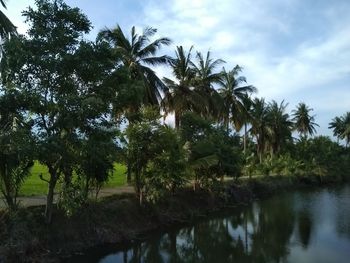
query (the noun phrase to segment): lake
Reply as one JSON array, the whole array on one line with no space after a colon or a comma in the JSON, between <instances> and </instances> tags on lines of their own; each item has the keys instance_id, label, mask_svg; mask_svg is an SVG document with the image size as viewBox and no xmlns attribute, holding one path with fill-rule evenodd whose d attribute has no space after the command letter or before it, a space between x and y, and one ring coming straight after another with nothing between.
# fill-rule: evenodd
<instances>
[{"instance_id":1,"label":"lake","mask_svg":"<svg viewBox=\"0 0 350 263\"><path fill-rule=\"evenodd\" d=\"M246 262L261 262L330 263L350 263L350 185L338 187L326 188L314 190L306 190L284 193L262 201L257 201L247 206L238 207L229 212L198 222L190 226L169 229L167 232L157 233L145 241L122 248L117 249L109 246L91 250L84 256L72 258L72 262L111 263L121 263L128 262L132 263L147 262L155 263L166 262L201 262L205 263Z\"/></svg>"}]
</instances>

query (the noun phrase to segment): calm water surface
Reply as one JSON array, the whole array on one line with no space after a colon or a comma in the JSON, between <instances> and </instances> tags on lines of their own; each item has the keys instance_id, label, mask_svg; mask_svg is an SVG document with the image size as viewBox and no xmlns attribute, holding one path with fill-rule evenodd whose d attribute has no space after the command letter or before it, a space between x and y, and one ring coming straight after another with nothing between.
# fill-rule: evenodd
<instances>
[{"instance_id":1,"label":"calm water surface","mask_svg":"<svg viewBox=\"0 0 350 263\"><path fill-rule=\"evenodd\" d=\"M312 191L301 191L278 195L270 199L253 203L249 206L238 208L224 216L220 216L199 222L189 227L172 229L167 232L155 234L152 238L144 242L130 246L118 251L104 248L89 251L85 256L72 259L72 262L111 263L122 263L127 262L132 263L149 262L153 263L168 262L206 262L210 263L241 262L262 262L329 263L350 263L350 185L336 188L323 189Z\"/></svg>"}]
</instances>

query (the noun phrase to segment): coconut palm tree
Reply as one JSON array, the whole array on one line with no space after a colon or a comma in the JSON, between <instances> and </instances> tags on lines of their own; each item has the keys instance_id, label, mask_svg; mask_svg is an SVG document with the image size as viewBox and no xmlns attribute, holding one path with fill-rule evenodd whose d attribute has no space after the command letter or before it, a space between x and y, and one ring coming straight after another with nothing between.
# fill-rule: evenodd
<instances>
[{"instance_id":1,"label":"coconut palm tree","mask_svg":"<svg viewBox=\"0 0 350 263\"><path fill-rule=\"evenodd\" d=\"M244 132L243 137L243 146L244 154L246 153L247 143L247 135L248 137L247 128L248 124L251 124L253 120L251 113L253 103L252 99L248 94L244 94L244 95L242 98L242 104L245 110L243 117Z\"/></svg>"},{"instance_id":2,"label":"coconut palm tree","mask_svg":"<svg viewBox=\"0 0 350 263\"><path fill-rule=\"evenodd\" d=\"M289 115L286 111L287 104L285 104L283 100L279 105L275 100L268 104L266 117L268 124L267 142L268 140L271 155L275 154L280 152L281 146L291 139L291 134L293 126L293 122L289 119Z\"/></svg>"},{"instance_id":3,"label":"coconut palm tree","mask_svg":"<svg viewBox=\"0 0 350 263\"><path fill-rule=\"evenodd\" d=\"M342 117L338 117L333 118L331 122L329 124L329 129L333 129L333 134L338 140L338 144L342 133L343 133L344 129L345 128L343 124Z\"/></svg>"},{"instance_id":4,"label":"coconut palm tree","mask_svg":"<svg viewBox=\"0 0 350 263\"><path fill-rule=\"evenodd\" d=\"M206 103L202 105L202 115L217 117L223 108L223 101L220 95L216 90L213 85L218 84L221 80L222 75L221 72L217 72L215 71L217 67L226 62L220 58L215 60L211 57L211 53L209 50L204 58L201 52L197 52L196 59L196 63L191 63L194 69L196 75L194 82L194 89L199 93L206 99Z\"/></svg>"},{"instance_id":5,"label":"coconut palm tree","mask_svg":"<svg viewBox=\"0 0 350 263\"><path fill-rule=\"evenodd\" d=\"M339 142L339 139L345 139L347 147L349 145L350 141L350 112L348 112L343 115L344 116L336 117L329 123L329 128L332 129L333 129L333 135L337 137Z\"/></svg>"},{"instance_id":6,"label":"coconut palm tree","mask_svg":"<svg viewBox=\"0 0 350 263\"><path fill-rule=\"evenodd\" d=\"M4 13L0 10L0 37L2 38L6 38L10 35L8 34L15 34L16 32L16 28L13 24ZM5 9L7 9L6 5L5 0L0 0L0 2L1 6Z\"/></svg>"},{"instance_id":7,"label":"coconut palm tree","mask_svg":"<svg viewBox=\"0 0 350 263\"><path fill-rule=\"evenodd\" d=\"M159 38L153 41L150 38L154 36L157 31L156 29L149 27L145 28L141 35L137 34L135 27L132 26L130 38L126 37L119 24L116 28L103 30L99 34L99 39L105 40L109 42L116 53L118 53L121 59L122 65L127 68L132 79L137 79L142 81L145 89L143 103L147 104L158 105L162 98L162 96L167 90L166 86L149 66L156 66L168 64L171 58L165 55L161 56L156 56L157 53L162 46L168 46L172 41L168 38Z\"/></svg>"},{"instance_id":8,"label":"coconut palm tree","mask_svg":"<svg viewBox=\"0 0 350 263\"><path fill-rule=\"evenodd\" d=\"M201 106L205 103L203 98L193 87L193 82L195 78L195 72L191 65L191 52L193 48L192 46L186 54L182 46L178 46L176 50L176 57L170 63L171 69L172 67L173 74L176 79L175 81L167 78L163 79L169 90L165 95L162 101L162 106L166 113L174 112L175 118L175 127L179 129L181 117L184 112L192 110L196 112L200 112Z\"/></svg>"},{"instance_id":9,"label":"coconut palm tree","mask_svg":"<svg viewBox=\"0 0 350 263\"><path fill-rule=\"evenodd\" d=\"M310 113L313 109L308 107L306 104L301 102L302 103L299 103L296 109L291 112L293 112L293 116L294 126L300 135L300 137L304 137L307 138L308 134L312 136L316 131L316 130L315 126L319 127L319 125L314 121L315 119L315 115L311 116Z\"/></svg>"},{"instance_id":10,"label":"coconut palm tree","mask_svg":"<svg viewBox=\"0 0 350 263\"><path fill-rule=\"evenodd\" d=\"M264 99L265 98L258 99L260 98L256 98L253 100L251 112L252 120L251 127L249 131L254 136L256 140L257 150L257 155L258 153L260 163L262 163L262 159L266 146L266 137L268 132L267 129L267 123L268 125L267 116L267 105Z\"/></svg>"},{"instance_id":11,"label":"coconut palm tree","mask_svg":"<svg viewBox=\"0 0 350 263\"><path fill-rule=\"evenodd\" d=\"M254 86L250 85L241 86L242 83L246 83L246 78L243 76L238 76L242 69L238 64L232 70L227 72L224 67L221 73L221 78L218 83L220 87L219 92L223 99L224 103L224 109L223 120L226 125L228 130L230 120L232 122L236 130L238 131L242 128L244 121L246 115L247 117L247 111L244 106L243 103L244 96L248 94L254 93L258 90Z\"/></svg>"},{"instance_id":12,"label":"coconut palm tree","mask_svg":"<svg viewBox=\"0 0 350 263\"><path fill-rule=\"evenodd\" d=\"M346 146L349 146L350 142L350 112L346 112L348 113L344 114L343 119L344 124L345 128L343 134L342 133L342 138L345 139L346 143Z\"/></svg>"}]
</instances>

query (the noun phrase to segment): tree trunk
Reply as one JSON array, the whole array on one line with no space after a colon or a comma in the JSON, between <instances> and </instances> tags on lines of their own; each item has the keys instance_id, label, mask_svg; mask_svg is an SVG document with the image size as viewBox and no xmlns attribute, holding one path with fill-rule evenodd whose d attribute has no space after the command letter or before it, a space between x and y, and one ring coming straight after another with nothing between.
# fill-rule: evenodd
<instances>
[{"instance_id":1,"label":"tree trunk","mask_svg":"<svg viewBox=\"0 0 350 263\"><path fill-rule=\"evenodd\" d=\"M48 190L46 206L45 213L46 224L50 224L52 220L53 200L54 196L54 191L57 181L57 175L56 171L51 171L50 173L51 168L50 170L49 168L50 176L50 178Z\"/></svg>"},{"instance_id":2,"label":"tree trunk","mask_svg":"<svg viewBox=\"0 0 350 263\"><path fill-rule=\"evenodd\" d=\"M247 138L247 125L245 122L244 127L244 135L243 139L244 149L243 150L244 154L246 154L246 150Z\"/></svg>"},{"instance_id":3,"label":"tree trunk","mask_svg":"<svg viewBox=\"0 0 350 263\"><path fill-rule=\"evenodd\" d=\"M130 185L131 183L131 163L128 157L127 162L127 176L126 174L127 184Z\"/></svg>"},{"instance_id":4,"label":"tree trunk","mask_svg":"<svg viewBox=\"0 0 350 263\"><path fill-rule=\"evenodd\" d=\"M175 111L175 128L178 130L180 126L180 113L177 111Z\"/></svg>"},{"instance_id":5,"label":"tree trunk","mask_svg":"<svg viewBox=\"0 0 350 263\"><path fill-rule=\"evenodd\" d=\"M3 195L6 201L6 204L10 211L15 211L17 207L16 202L13 197L9 194L3 192Z\"/></svg>"}]
</instances>

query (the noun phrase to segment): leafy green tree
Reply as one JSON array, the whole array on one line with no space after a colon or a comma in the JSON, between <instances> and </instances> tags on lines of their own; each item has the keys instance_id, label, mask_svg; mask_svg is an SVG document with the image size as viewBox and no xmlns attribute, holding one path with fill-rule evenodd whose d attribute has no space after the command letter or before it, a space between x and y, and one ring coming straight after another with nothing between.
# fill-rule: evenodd
<instances>
[{"instance_id":1,"label":"leafy green tree","mask_svg":"<svg viewBox=\"0 0 350 263\"><path fill-rule=\"evenodd\" d=\"M315 116L310 115L310 113L313 109L309 108L305 103L299 103L297 107L293 112L293 120L295 128L301 136L307 137L308 134L312 136L316 131L316 126L320 127L319 126L315 121Z\"/></svg>"},{"instance_id":2,"label":"leafy green tree","mask_svg":"<svg viewBox=\"0 0 350 263\"><path fill-rule=\"evenodd\" d=\"M160 126L158 130L155 134L153 150L156 153L154 157L150 162L146 176L146 189L147 199L156 201L168 192L172 193L176 190L184 186L187 181L187 171L186 154L185 150L182 146L180 138L176 130L167 126Z\"/></svg>"},{"instance_id":3,"label":"leafy green tree","mask_svg":"<svg viewBox=\"0 0 350 263\"><path fill-rule=\"evenodd\" d=\"M82 188L86 199L90 190L95 189L97 195L99 191L102 186L109 178L113 171L113 165L117 157L117 149L114 140L115 135L115 131L111 130L99 129L93 128L86 132L86 136L82 143L81 152L79 167L77 171L79 178L83 184Z\"/></svg>"},{"instance_id":4,"label":"leafy green tree","mask_svg":"<svg viewBox=\"0 0 350 263\"><path fill-rule=\"evenodd\" d=\"M194 113L187 113L183 115L181 130L182 139L188 151L188 159L189 165L192 171L194 183L194 190L198 187L206 188L210 190L218 180L223 178L225 175L234 177L238 177L240 175L241 157L237 148L239 144L237 137L235 135L231 136L221 127L217 127L211 122Z\"/></svg>"},{"instance_id":5,"label":"leafy green tree","mask_svg":"<svg viewBox=\"0 0 350 263\"><path fill-rule=\"evenodd\" d=\"M295 150L293 154L295 159L302 161L305 165L305 167L309 174L307 175L315 175L320 176L328 175L332 178L346 177L348 176L347 172L349 168L349 154L346 149L337 143L332 141L329 137L323 136L318 136L313 138L307 139L303 139L298 141L295 146Z\"/></svg>"},{"instance_id":6,"label":"leafy green tree","mask_svg":"<svg viewBox=\"0 0 350 263\"><path fill-rule=\"evenodd\" d=\"M13 82L31 103L28 107L34 120L34 130L38 145L38 160L47 166L49 172L47 201L45 214L47 223L51 223L54 192L59 179L63 177L62 192L70 188L73 176L73 171L78 168L82 143L91 127L105 129L109 121L108 110L111 103L110 93L104 80L109 76L112 65L104 56L108 50L105 46L82 41L82 35L90 31L91 23L79 9L70 7L62 1L36 0L37 9L28 8L23 13L29 24L28 36L10 39L5 45L6 54L2 70L3 81L9 83Z\"/></svg>"},{"instance_id":7,"label":"leafy green tree","mask_svg":"<svg viewBox=\"0 0 350 263\"><path fill-rule=\"evenodd\" d=\"M135 190L139 198L140 205L144 203L144 199L156 201L167 190L173 190L185 183L184 177L186 168L185 163L184 151L181 146L179 138L175 131L160 124L160 118L159 111L155 108L146 107L141 109L141 119L133 124L128 126L126 133L128 141L128 152L131 163L131 171L134 178Z\"/></svg>"},{"instance_id":8,"label":"leafy green tree","mask_svg":"<svg viewBox=\"0 0 350 263\"><path fill-rule=\"evenodd\" d=\"M223 99L224 103L224 112L223 119L228 129L230 121L232 121L234 128L238 131L242 128L245 118L248 114L247 110L243 103L244 97L248 94L254 93L258 90L254 86L250 85L241 86L242 83L246 83L246 78L243 76L239 76L239 74L243 69L237 64L232 70L228 72L223 68L222 72L222 76L219 82L220 87L219 92Z\"/></svg>"},{"instance_id":9,"label":"leafy green tree","mask_svg":"<svg viewBox=\"0 0 350 263\"><path fill-rule=\"evenodd\" d=\"M35 152L35 147L33 138L31 132L31 123L26 120L23 115L23 100L17 96L19 96L18 92L11 90L2 90L3 95L0 98L0 190L5 199L7 205L10 210L16 210L18 207L17 197L21 186L24 181L29 174L30 169L34 163L33 160Z\"/></svg>"}]
</instances>

